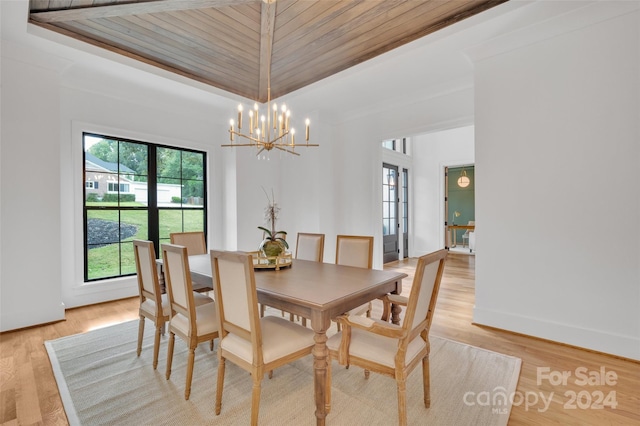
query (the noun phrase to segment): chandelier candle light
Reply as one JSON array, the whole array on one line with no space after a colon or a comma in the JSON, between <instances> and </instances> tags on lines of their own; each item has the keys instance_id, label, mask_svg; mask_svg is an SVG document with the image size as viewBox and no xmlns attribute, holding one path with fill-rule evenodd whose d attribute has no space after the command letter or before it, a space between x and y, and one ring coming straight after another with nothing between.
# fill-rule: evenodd
<instances>
[{"instance_id":1,"label":"chandelier candle light","mask_svg":"<svg viewBox=\"0 0 640 426\"><path fill-rule=\"evenodd\" d=\"M270 151L274 148L296 155L301 155L294 150L297 146L312 147L317 147L319 144L309 144L310 132L310 121L307 117L305 124L305 144L297 144L295 138L295 129L290 127L291 111L283 102L279 109L277 103L271 103L270 69L271 65L271 43L267 43L269 63L267 67L267 98L266 111L261 112L258 103L254 103L253 109L249 109L248 113L249 117L248 129L243 132L243 115L244 107L241 103L238 107L237 122L231 118L229 132L231 144L221 145L225 147L240 147L245 146L257 148L257 157L264 151ZM249 141L245 143L234 143L236 136ZM275 0L263 0L267 5L267 10ZM270 31L271 25L267 23L269 30L269 40L272 36ZM268 10L266 15L270 16Z\"/></svg>"},{"instance_id":2,"label":"chandelier candle light","mask_svg":"<svg viewBox=\"0 0 640 426\"><path fill-rule=\"evenodd\" d=\"M224 147L237 147L246 146L258 148L257 156L264 151L269 151L275 148L296 155L300 155L295 151L295 147L303 146L308 147L317 147L318 144L309 144L310 130L310 120L306 118L305 125L305 144L297 144L295 137L295 129L290 126L291 116L291 112L283 102L279 110L276 103L271 104L270 99L267 104L267 111L271 110L272 114L260 113L259 106L255 103L253 109L249 109L249 126L247 132L242 133L243 123L243 114L244 108L241 103L238 108L237 122L231 119L229 131L231 144L221 145ZM249 143L233 143L235 140L235 136L249 140Z\"/></svg>"}]
</instances>

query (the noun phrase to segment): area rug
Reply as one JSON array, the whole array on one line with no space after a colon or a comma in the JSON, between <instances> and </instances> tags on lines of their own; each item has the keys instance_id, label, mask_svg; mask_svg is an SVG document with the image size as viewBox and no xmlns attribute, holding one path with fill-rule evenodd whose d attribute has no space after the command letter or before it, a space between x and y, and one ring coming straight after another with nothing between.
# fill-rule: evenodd
<instances>
[{"instance_id":1,"label":"area rug","mask_svg":"<svg viewBox=\"0 0 640 426\"><path fill-rule=\"evenodd\" d=\"M45 342L68 420L71 425L245 425L250 423L252 381L249 374L231 363L227 366L221 414L216 417L214 409L217 358L206 343L197 347L191 395L187 402L184 397L187 350L183 341L177 337L170 380L165 379L167 336L162 339L158 369L152 369L153 327L147 320L142 356L136 357L138 320ZM409 425L506 425L510 412L509 395L514 395L521 366L519 359L431 335L431 408L425 408L422 401L421 366L413 371L407 383L407 408ZM332 365L332 407L326 421L327 425L390 425L398 423L395 380L374 373L365 381L362 369L354 367L346 369L335 361ZM311 355L274 371L273 379L263 379L259 421L260 425L315 425L315 411L312 360Z\"/></svg>"}]
</instances>

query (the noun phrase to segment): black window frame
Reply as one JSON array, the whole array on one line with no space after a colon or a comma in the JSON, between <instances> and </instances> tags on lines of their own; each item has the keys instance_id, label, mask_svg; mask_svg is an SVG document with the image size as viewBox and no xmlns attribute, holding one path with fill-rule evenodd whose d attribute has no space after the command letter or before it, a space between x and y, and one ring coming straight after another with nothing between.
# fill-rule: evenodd
<instances>
[{"instance_id":1,"label":"black window frame","mask_svg":"<svg viewBox=\"0 0 640 426\"><path fill-rule=\"evenodd\" d=\"M122 235L118 235L118 241L113 241L108 244L119 244L118 275L113 275L101 277L89 278L88 211L118 211L118 229L121 229L121 218L122 212L133 211L147 211L147 226L148 232L147 239L154 243L156 256L160 255L160 242L168 242L168 238L160 239L160 223L159 216L161 210L183 211L183 215L186 210L193 211L198 210L202 211L202 223L205 240L207 235L208 197L207 178L207 153L203 151L161 144L91 132L82 132L83 163L82 167L83 187L83 262L84 268L83 272L84 282L89 283L136 275L136 271L123 273L122 256L122 248L124 244L133 245L132 240L122 239ZM117 206L87 206L87 190L86 185L87 179L85 140L86 136L120 142L143 145L147 147L147 206L121 206L119 201ZM158 185L157 154L158 150L162 148L176 150L182 153L194 153L202 156L202 207L185 207L181 200L179 207L165 207L159 206L157 196ZM129 173L120 173L120 165L118 162L118 179L122 176L129 176ZM182 176L182 168L179 177L180 182L188 180ZM118 181L118 195L122 184ZM184 231L184 220L181 220L181 226ZM114 193L114 191L108 191L108 184L105 192Z\"/></svg>"}]
</instances>

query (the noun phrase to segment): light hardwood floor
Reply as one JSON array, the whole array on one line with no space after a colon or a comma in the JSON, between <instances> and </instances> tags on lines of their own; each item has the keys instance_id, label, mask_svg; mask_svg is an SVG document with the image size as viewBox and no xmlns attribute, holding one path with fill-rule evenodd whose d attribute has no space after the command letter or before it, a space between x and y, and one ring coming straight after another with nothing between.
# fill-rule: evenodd
<instances>
[{"instance_id":1,"label":"light hardwood floor","mask_svg":"<svg viewBox=\"0 0 640 426\"><path fill-rule=\"evenodd\" d=\"M568 425L640 425L640 363L603 354L472 324L472 314L474 302L475 256L449 254L431 332L431 334L521 358L523 363L509 425L555 424ZM124 300L68 310L66 321L0 334L0 425L65 425L67 421L43 342L49 340L137 318L138 298ZM580 385L575 371L581 368L595 380L602 370L616 372L616 385ZM416 260L411 259L385 265L385 269L399 269L410 275L403 284L403 294L408 294ZM545 379L538 383L538 368L547 369L551 375L567 371L572 372L565 384L552 385ZM616 408L591 408L599 397L599 393L615 395ZM382 305L375 303L373 315L379 317ZM552 401L546 409L541 399ZM573 405L570 398L574 393L577 398Z\"/></svg>"}]
</instances>

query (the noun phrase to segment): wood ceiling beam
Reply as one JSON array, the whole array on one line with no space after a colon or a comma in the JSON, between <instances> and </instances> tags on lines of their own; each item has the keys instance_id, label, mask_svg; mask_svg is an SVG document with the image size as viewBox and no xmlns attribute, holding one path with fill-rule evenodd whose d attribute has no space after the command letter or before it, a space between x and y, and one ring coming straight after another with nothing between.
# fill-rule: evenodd
<instances>
[{"instance_id":1,"label":"wood ceiling beam","mask_svg":"<svg viewBox=\"0 0 640 426\"><path fill-rule=\"evenodd\" d=\"M209 8L217 8L244 4L253 2L256 0L152 0L142 2L122 4L116 4L50 11L36 12L30 13L30 19L43 23L49 23L104 18L176 11Z\"/></svg>"},{"instance_id":2,"label":"wood ceiling beam","mask_svg":"<svg viewBox=\"0 0 640 426\"><path fill-rule=\"evenodd\" d=\"M272 57L273 40L275 24L276 8L277 3L269 4L262 2L261 23L260 46L260 68L259 75L258 100L263 103L267 101L270 96L268 92L270 89L270 76Z\"/></svg>"}]
</instances>

